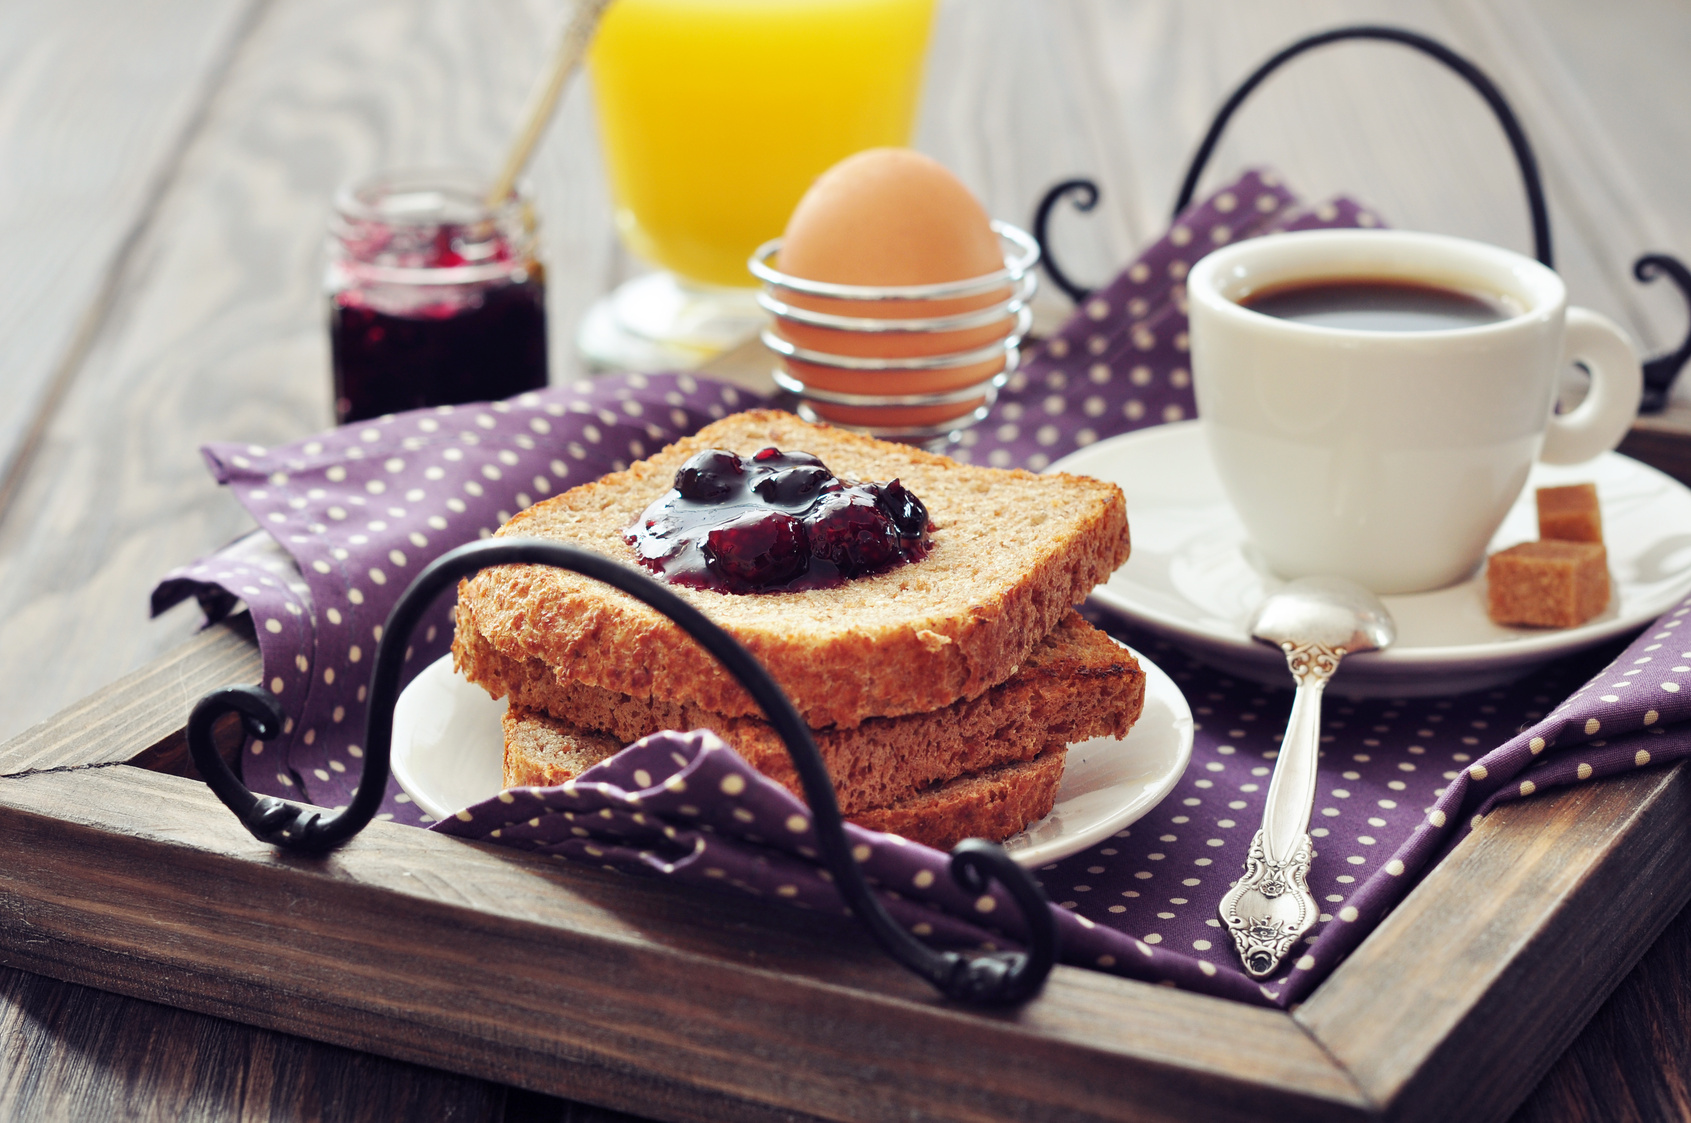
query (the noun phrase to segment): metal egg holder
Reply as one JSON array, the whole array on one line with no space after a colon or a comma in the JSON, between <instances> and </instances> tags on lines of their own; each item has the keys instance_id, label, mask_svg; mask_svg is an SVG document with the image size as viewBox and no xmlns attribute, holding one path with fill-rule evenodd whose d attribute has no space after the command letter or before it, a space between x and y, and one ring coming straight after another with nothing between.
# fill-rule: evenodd
<instances>
[{"instance_id":1,"label":"metal egg holder","mask_svg":"<svg viewBox=\"0 0 1691 1123\"><path fill-rule=\"evenodd\" d=\"M816 281L785 275L769 264L781 247L781 238L758 246L747 266L763 284L757 301L777 322L761 332L762 343L784 360L772 376L779 387L800 399L796 411L807 420L899 440L951 439L988 416L999 392L1020 364L1019 346L1032 324L1030 301L1038 285L1033 269L1040 259L1040 245L1029 233L996 219L990 227L1006 245L1003 270L959 281L911 286L856 286ZM1011 320L1009 333L987 344L938 354L894 357L845 354L801 346L777 333L776 324L785 323L870 337L915 337L941 335L994 326ZM855 393L808 384L787 365L792 361L843 373L944 372L992 362L1002 356L1001 366L983 379L931 391L900 394ZM825 414L826 406L891 411L940 407L979 400L975 408L921 424L853 424ZM878 305L951 302L1007 288L1011 291L1006 299L966 312L922 317L888 317L874 315ZM863 309L864 315L844 315L797 307L784 294L852 302Z\"/></svg>"}]
</instances>

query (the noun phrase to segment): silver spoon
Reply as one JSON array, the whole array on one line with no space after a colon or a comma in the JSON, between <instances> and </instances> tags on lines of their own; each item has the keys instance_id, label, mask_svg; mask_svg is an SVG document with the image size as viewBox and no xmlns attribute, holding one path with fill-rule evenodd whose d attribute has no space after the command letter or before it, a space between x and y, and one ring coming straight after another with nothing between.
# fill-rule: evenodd
<instances>
[{"instance_id":1,"label":"silver spoon","mask_svg":"<svg viewBox=\"0 0 1691 1123\"><path fill-rule=\"evenodd\" d=\"M1386 648L1396 637L1395 621L1380 600L1365 588L1342 578L1313 577L1292 581L1263 600L1248 625L1253 638L1283 649L1297 686L1288 725L1277 756L1266 799L1263 821L1251 844L1244 874L1221 899L1220 915L1234 939L1247 973L1256 978L1268 977L1316 922L1319 909L1306 883L1313 853L1308 828L1316 787L1321 697L1344 655Z\"/></svg>"}]
</instances>

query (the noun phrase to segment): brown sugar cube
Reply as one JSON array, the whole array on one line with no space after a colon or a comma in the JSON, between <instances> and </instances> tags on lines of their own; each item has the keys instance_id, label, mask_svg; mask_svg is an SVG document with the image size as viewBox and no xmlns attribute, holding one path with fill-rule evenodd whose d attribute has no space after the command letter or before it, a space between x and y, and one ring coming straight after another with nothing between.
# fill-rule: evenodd
<instances>
[{"instance_id":1,"label":"brown sugar cube","mask_svg":"<svg viewBox=\"0 0 1691 1123\"><path fill-rule=\"evenodd\" d=\"M1540 539L1599 543L1603 541L1601 517L1595 484L1586 483L1559 487L1540 488L1536 492L1539 533Z\"/></svg>"},{"instance_id":2,"label":"brown sugar cube","mask_svg":"<svg viewBox=\"0 0 1691 1123\"><path fill-rule=\"evenodd\" d=\"M1493 622L1502 625L1546 627L1570 627L1585 622L1605 609L1611 596L1605 549L1601 543L1543 540L1520 544L1490 556L1487 567L1488 614Z\"/></svg>"}]
</instances>

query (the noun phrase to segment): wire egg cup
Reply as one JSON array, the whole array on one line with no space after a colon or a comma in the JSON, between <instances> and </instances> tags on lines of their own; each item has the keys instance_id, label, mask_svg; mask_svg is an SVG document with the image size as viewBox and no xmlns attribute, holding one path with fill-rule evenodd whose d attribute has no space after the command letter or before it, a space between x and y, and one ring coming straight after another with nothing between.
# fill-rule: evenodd
<instances>
[{"instance_id":1,"label":"wire egg cup","mask_svg":"<svg viewBox=\"0 0 1691 1123\"><path fill-rule=\"evenodd\" d=\"M1040 257L1040 246L1029 233L996 219L990 227L1005 245L1003 269L960 281L908 286L863 286L814 281L785 275L769 264L781 247L781 238L759 245L747 265L763 284L757 302L776 319L760 333L762 342L783 360L773 373L777 386L799 398L798 411L803 418L882 437L913 441L953 440L988 416L1002 387L1019 366L1021 343L1033 320L1029 303L1038 285L1033 269ZM782 323L867 337L928 337L993 327L1009 322L1008 333L988 343L935 354L888 357L843 353L802 346L775 330ZM793 370L795 362L846 376L906 372L934 372L944 382L944 374L1003 360L983 378L927 391L897 394L856 393L803 381ZM876 305L952 302L1002 290L1010 295L984 307L948 314L910 317L875 316ZM863 309L863 315L848 315L796 306L787 294L852 303ZM931 416L919 423L878 423L861 419L876 410L894 414L921 411ZM971 401L977 404L958 413L932 417L936 409ZM859 423L841 418L842 411Z\"/></svg>"}]
</instances>

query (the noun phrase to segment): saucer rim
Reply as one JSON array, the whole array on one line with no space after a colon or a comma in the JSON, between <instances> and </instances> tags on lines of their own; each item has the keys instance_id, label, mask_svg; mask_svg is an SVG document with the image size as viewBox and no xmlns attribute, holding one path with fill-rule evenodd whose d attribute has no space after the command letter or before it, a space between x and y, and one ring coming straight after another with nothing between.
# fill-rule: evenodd
<instances>
[{"instance_id":1,"label":"saucer rim","mask_svg":"<svg viewBox=\"0 0 1691 1123\"><path fill-rule=\"evenodd\" d=\"M1346 660L1346 668L1378 677L1452 671L1464 667L1499 669L1517 665L1541 663L1594 646L1636 630L1680 602L1691 589L1690 572L1677 583L1666 587L1657 597L1625 614L1598 618L1570 628L1542 632L1522 630L1520 638L1469 644L1421 645L1360 654ZM1279 653L1251 638L1241 624L1237 632L1209 629L1136 602L1110 587L1106 578L1088 596L1107 609L1176 641L1259 658L1279 664ZM1202 440L1202 419L1193 419L1147 427L1107 438L1065 456L1044 469L1045 473L1089 474L1084 465L1123 446L1153 442ZM1590 462L1622 460L1630 470L1653 476L1691 497L1691 488L1656 468L1611 450ZM1483 567L1472 576L1450 588L1473 584L1482 579Z\"/></svg>"}]
</instances>

